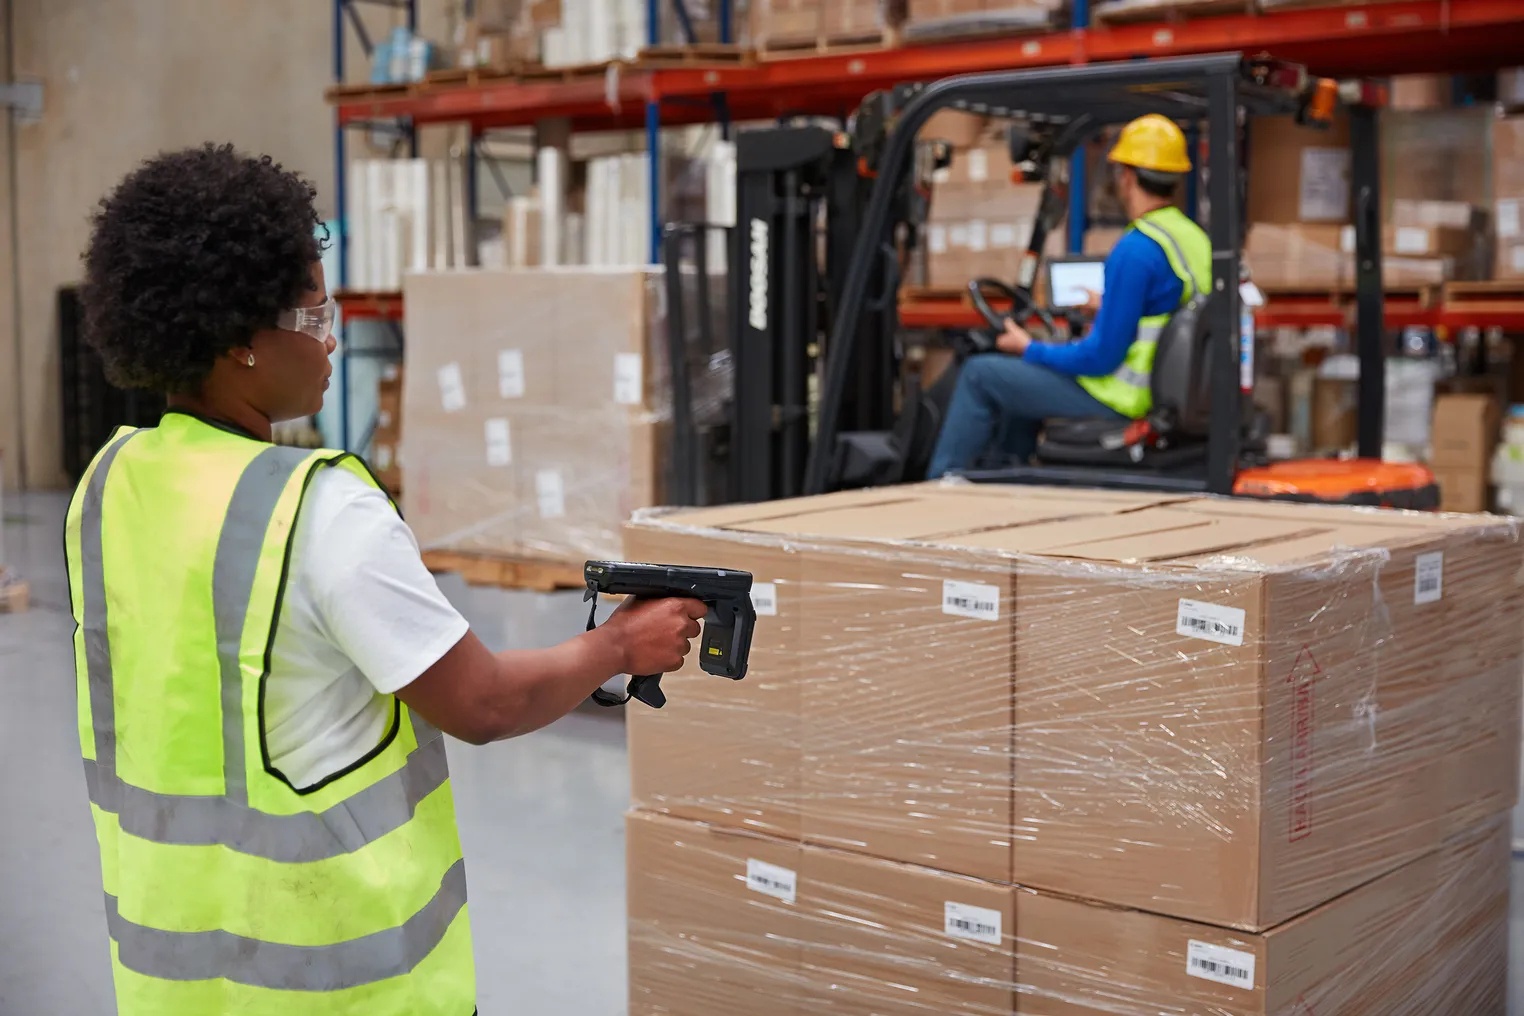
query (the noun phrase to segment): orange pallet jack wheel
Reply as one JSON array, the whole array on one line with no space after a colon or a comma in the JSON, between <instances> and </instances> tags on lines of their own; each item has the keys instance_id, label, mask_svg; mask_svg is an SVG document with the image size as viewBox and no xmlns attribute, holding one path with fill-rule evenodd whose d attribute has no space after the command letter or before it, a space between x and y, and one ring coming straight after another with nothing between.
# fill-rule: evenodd
<instances>
[{"instance_id":1,"label":"orange pallet jack wheel","mask_svg":"<svg viewBox=\"0 0 1524 1016\"><path fill-rule=\"evenodd\" d=\"M1234 493L1239 496L1269 499L1372 506L1418 510L1437 510L1439 503L1439 491L1432 472L1424 465L1413 463L1393 463L1369 459L1313 459L1277 463L1240 472L1235 480Z\"/></svg>"}]
</instances>

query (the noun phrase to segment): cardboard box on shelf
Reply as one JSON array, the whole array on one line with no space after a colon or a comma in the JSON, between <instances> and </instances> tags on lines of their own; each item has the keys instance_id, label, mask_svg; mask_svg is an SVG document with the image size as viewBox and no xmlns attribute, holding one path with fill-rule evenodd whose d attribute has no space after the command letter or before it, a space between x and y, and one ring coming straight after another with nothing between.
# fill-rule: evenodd
<instances>
[{"instance_id":1,"label":"cardboard box on shelf","mask_svg":"<svg viewBox=\"0 0 1524 1016\"><path fill-rule=\"evenodd\" d=\"M1432 447L1430 461L1437 465L1481 470L1490 460L1496 445L1500 424L1501 408L1496 398L1489 394L1473 393L1447 393L1437 396L1434 401L1431 436Z\"/></svg>"},{"instance_id":2,"label":"cardboard box on shelf","mask_svg":"<svg viewBox=\"0 0 1524 1016\"><path fill-rule=\"evenodd\" d=\"M1063 0L907 0L904 30L907 39L918 40L999 34L1011 34L1041 30L1052 25L1056 19L1062 17L1065 6Z\"/></svg>"},{"instance_id":3,"label":"cardboard box on shelf","mask_svg":"<svg viewBox=\"0 0 1524 1016\"><path fill-rule=\"evenodd\" d=\"M1403 111L1415 111L1444 109L1452 106L1452 79L1450 75L1428 74L1395 75L1391 80L1389 109Z\"/></svg>"},{"instance_id":4,"label":"cardboard box on shelf","mask_svg":"<svg viewBox=\"0 0 1524 1016\"><path fill-rule=\"evenodd\" d=\"M1501 279L1524 279L1524 215L1520 212L1524 203L1524 115L1499 119L1493 122L1493 154L1492 171L1494 200L1493 213L1497 243L1494 277Z\"/></svg>"},{"instance_id":5,"label":"cardboard box on shelf","mask_svg":"<svg viewBox=\"0 0 1524 1016\"><path fill-rule=\"evenodd\" d=\"M1510 523L1328 511L1211 501L1182 504L1157 496L931 486L755 506L687 527L682 512L663 520L670 537L775 548L796 560L802 605L796 640L800 757L799 835L810 843L1245 929L1268 928L1432 849L1455 830L1508 806L1516 793L1521 603L1511 578L1524 558ZM746 821L784 792L722 772L723 781L765 806L720 801L721 822ZM755 717L739 707L707 733L718 744Z\"/></svg>"},{"instance_id":6,"label":"cardboard box on shelf","mask_svg":"<svg viewBox=\"0 0 1524 1016\"><path fill-rule=\"evenodd\" d=\"M1419 858L1272 929L1251 933L834 851L634 812L627 818L631 1016L706 1016L712 1012L983 1016L1111 1016L1163 1012L1280 1016L1327 1012L1380 1016L1398 1012L1477 1013L1502 1011L1507 981L1509 838L1503 817L1490 817Z\"/></svg>"},{"instance_id":7,"label":"cardboard box on shelf","mask_svg":"<svg viewBox=\"0 0 1524 1016\"><path fill-rule=\"evenodd\" d=\"M1293 290L1303 288L1338 289L1353 285L1353 254L1344 250L1344 227L1338 225L1297 223L1281 224L1255 221L1251 226L1245 242L1244 257L1256 285L1267 290Z\"/></svg>"},{"instance_id":8,"label":"cardboard box on shelf","mask_svg":"<svg viewBox=\"0 0 1524 1016\"><path fill-rule=\"evenodd\" d=\"M1435 465L1431 468L1440 491L1440 510L1447 512L1472 513L1488 511L1490 506L1490 485L1488 472L1483 468Z\"/></svg>"},{"instance_id":9,"label":"cardboard box on shelf","mask_svg":"<svg viewBox=\"0 0 1524 1016\"><path fill-rule=\"evenodd\" d=\"M1470 106L1466 108L1410 112L1383 110L1380 115L1381 160L1382 164L1381 195L1388 208L1403 200L1437 201L1472 203L1489 191L1489 154L1494 119L1490 110Z\"/></svg>"},{"instance_id":10,"label":"cardboard box on shelf","mask_svg":"<svg viewBox=\"0 0 1524 1016\"><path fill-rule=\"evenodd\" d=\"M751 0L749 20L752 43L760 50L811 48L822 42L834 44L875 41L898 23L898 5L880 0Z\"/></svg>"},{"instance_id":11,"label":"cardboard box on shelf","mask_svg":"<svg viewBox=\"0 0 1524 1016\"><path fill-rule=\"evenodd\" d=\"M1250 124L1247 212L1250 222L1283 225L1294 223L1343 223L1349 221L1350 201L1350 161L1348 118L1340 116L1327 131L1297 125L1291 117L1254 117Z\"/></svg>"}]
</instances>

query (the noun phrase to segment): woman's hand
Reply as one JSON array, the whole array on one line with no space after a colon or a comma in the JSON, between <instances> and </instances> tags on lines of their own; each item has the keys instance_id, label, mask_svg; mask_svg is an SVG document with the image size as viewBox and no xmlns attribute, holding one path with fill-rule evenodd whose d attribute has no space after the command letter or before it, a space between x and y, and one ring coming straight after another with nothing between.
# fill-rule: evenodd
<instances>
[{"instance_id":1,"label":"woman's hand","mask_svg":"<svg viewBox=\"0 0 1524 1016\"><path fill-rule=\"evenodd\" d=\"M699 600L674 598L646 599L627 597L604 624L595 630L616 644L622 654L623 672L632 675L668 673L680 670L692 640L700 635L700 621L707 613L707 606Z\"/></svg>"},{"instance_id":2,"label":"woman's hand","mask_svg":"<svg viewBox=\"0 0 1524 1016\"><path fill-rule=\"evenodd\" d=\"M1030 335L1019 325L1015 321L1007 318L1004 331L997 339L997 347L1000 351L1017 356L1023 355L1028 347L1033 341Z\"/></svg>"},{"instance_id":3,"label":"woman's hand","mask_svg":"<svg viewBox=\"0 0 1524 1016\"><path fill-rule=\"evenodd\" d=\"M1093 316L1098 313L1101 305L1102 294L1094 290L1085 289L1086 297L1085 303L1081 305L1080 309L1088 315Z\"/></svg>"}]
</instances>

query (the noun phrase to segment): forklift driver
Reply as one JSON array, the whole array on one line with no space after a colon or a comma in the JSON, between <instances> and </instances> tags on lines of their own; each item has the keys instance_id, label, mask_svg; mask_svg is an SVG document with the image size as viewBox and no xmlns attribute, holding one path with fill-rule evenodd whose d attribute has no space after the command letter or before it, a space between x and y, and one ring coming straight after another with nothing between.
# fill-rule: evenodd
<instances>
[{"instance_id":1,"label":"forklift driver","mask_svg":"<svg viewBox=\"0 0 1524 1016\"><path fill-rule=\"evenodd\" d=\"M963 365L927 474L932 478L977 465L998 438L998 450L1025 465L1033 455L1042 421L1051 418L1144 418L1151 408L1150 376L1158 336L1175 310L1212 279L1211 244L1207 234L1172 203L1178 186L1191 165L1183 132L1171 119L1151 113L1127 124L1108 156L1130 225L1104 263L1104 302L1091 299L1096 314L1089 334L1077 341L1062 343L1035 341L1019 324L1009 320L997 343L998 352L973 356Z\"/></svg>"}]
</instances>

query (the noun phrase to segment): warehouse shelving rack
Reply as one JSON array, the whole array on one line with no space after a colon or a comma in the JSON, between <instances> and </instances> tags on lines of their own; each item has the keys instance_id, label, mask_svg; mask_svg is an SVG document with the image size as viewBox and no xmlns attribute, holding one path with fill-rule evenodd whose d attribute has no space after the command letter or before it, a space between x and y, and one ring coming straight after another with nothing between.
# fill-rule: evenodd
<instances>
[{"instance_id":1,"label":"warehouse shelving rack","mask_svg":"<svg viewBox=\"0 0 1524 1016\"><path fill-rule=\"evenodd\" d=\"M1073 0L1071 28L1044 34L948 41L868 51L829 51L770 61L686 66L615 64L597 73L554 80L505 78L463 83L425 83L402 91L336 87L328 93L340 135L346 126L400 119L410 124L465 123L478 131L563 118L576 130L645 129L655 159L661 126L712 122L719 110L735 121L803 114L842 116L871 91L910 81L926 81L971 72L1229 51L1269 55L1304 65L1317 74L1342 77L1474 71L1511 66L1524 48L1524 15L1519 0L1397 0L1210 16L1181 21L1090 26L1089 0ZM1497 327L1524 332L1524 292L1443 287L1434 292L1387 299L1386 326ZM1276 295L1257 317L1262 325L1343 325L1350 319L1352 296L1324 293ZM976 320L960 299L908 294L902 299L901 320L906 327L959 328ZM401 294L344 294L347 313L385 318L401 317ZM1072 186L1070 246L1083 243L1083 186ZM653 175L651 206L654 263L663 219ZM649 39L657 39L659 0L648 0ZM412 6L413 0L335 0L336 10L356 1ZM336 34L344 29L336 12Z\"/></svg>"}]
</instances>

